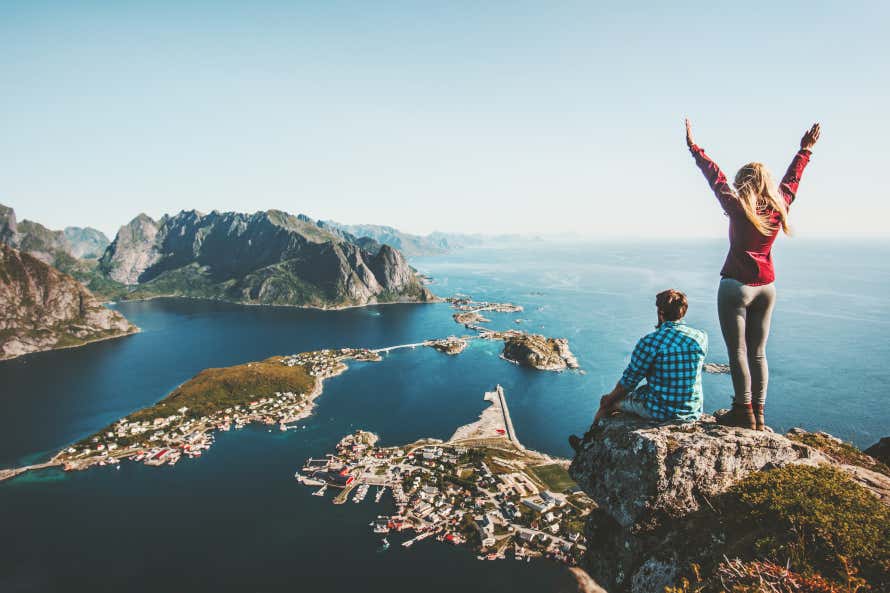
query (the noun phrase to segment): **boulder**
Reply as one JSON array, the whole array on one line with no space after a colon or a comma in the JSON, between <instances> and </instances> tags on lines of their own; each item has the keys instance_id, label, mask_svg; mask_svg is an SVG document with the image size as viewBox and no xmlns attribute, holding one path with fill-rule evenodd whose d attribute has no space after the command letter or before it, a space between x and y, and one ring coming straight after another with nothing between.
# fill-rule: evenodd
<instances>
[{"instance_id":1,"label":"boulder","mask_svg":"<svg viewBox=\"0 0 890 593\"><path fill-rule=\"evenodd\" d=\"M617 415L594 424L586 434L570 467L570 475L599 506L589 517L586 529L589 545L584 566L594 579L611 592L651 593L673 584L697 552L722 545L720 530L715 528L717 499L732 486L753 472L763 471L790 465L814 465L829 464L845 473L885 502L889 502L890 477L866 467L839 461L833 455L800 441L801 434L785 436L766 431L756 431L717 425L713 417L705 416L701 421L688 423L647 421L631 415ZM697 540L689 542L691 532Z\"/></svg>"}]
</instances>

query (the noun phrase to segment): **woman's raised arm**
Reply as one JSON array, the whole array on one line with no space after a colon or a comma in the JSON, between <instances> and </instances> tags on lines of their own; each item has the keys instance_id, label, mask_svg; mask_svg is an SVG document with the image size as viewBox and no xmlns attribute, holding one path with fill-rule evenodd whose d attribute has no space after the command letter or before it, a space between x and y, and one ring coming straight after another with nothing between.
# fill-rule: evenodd
<instances>
[{"instance_id":1,"label":"woman's raised arm","mask_svg":"<svg viewBox=\"0 0 890 593\"><path fill-rule=\"evenodd\" d=\"M821 124L815 123L810 129L805 132L800 142L800 149L793 159L786 172L780 184L780 189L788 205L794 201L798 189L802 174L809 161L812 149L820 137L821 131Z\"/></svg>"},{"instance_id":2,"label":"woman's raised arm","mask_svg":"<svg viewBox=\"0 0 890 593\"><path fill-rule=\"evenodd\" d=\"M695 144L690 121L687 117L685 121L687 146L695 159L697 165L704 175L716 197L727 214L739 207L736 197L724 174L716 163L707 156L702 148Z\"/></svg>"}]
</instances>

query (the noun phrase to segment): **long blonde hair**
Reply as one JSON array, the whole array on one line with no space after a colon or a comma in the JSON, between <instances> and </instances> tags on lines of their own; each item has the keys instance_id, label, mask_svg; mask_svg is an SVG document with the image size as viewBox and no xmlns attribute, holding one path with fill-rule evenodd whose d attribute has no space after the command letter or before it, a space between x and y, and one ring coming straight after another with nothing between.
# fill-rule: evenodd
<instances>
[{"instance_id":1,"label":"long blonde hair","mask_svg":"<svg viewBox=\"0 0 890 593\"><path fill-rule=\"evenodd\" d=\"M751 223L762 235L769 236L775 234L780 226L785 234L790 235L791 231L788 221L788 210L784 199L779 193L776 185L767 169L762 163L753 162L743 166L736 175L734 184L740 204L747 218ZM772 211L778 212L780 216L779 225L771 223Z\"/></svg>"}]
</instances>

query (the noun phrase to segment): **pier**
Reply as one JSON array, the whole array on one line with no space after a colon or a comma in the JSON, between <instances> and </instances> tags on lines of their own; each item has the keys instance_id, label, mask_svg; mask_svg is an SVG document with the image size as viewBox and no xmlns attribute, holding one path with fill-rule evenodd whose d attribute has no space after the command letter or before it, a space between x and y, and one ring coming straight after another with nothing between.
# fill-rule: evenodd
<instances>
[{"instance_id":1,"label":"pier","mask_svg":"<svg viewBox=\"0 0 890 593\"><path fill-rule=\"evenodd\" d=\"M519 441L514 428L502 386L498 384L495 392L499 401L501 410L503 415L504 422L509 440L518 448L524 450L524 446Z\"/></svg>"},{"instance_id":2,"label":"pier","mask_svg":"<svg viewBox=\"0 0 890 593\"><path fill-rule=\"evenodd\" d=\"M17 468L0 470L0 481L2 481L13 478L28 471L43 469L61 465L61 462L51 461L43 463L19 467Z\"/></svg>"}]
</instances>

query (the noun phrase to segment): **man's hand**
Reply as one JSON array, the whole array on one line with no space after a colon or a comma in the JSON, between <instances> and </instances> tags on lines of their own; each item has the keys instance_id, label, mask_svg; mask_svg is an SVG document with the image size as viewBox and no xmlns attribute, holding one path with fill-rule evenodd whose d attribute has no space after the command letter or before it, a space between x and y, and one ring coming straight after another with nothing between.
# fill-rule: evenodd
<instances>
[{"instance_id":1,"label":"man's hand","mask_svg":"<svg viewBox=\"0 0 890 593\"><path fill-rule=\"evenodd\" d=\"M821 127L820 123L814 123L812 127L804 134L800 142L800 148L803 150L811 150L820 137Z\"/></svg>"},{"instance_id":2,"label":"man's hand","mask_svg":"<svg viewBox=\"0 0 890 593\"><path fill-rule=\"evenodd\" d=\"M691 148L695 144L690 121L687 117L685 120L686 134L686 142L688 147Z\"/></svg>"}]
</instances>

